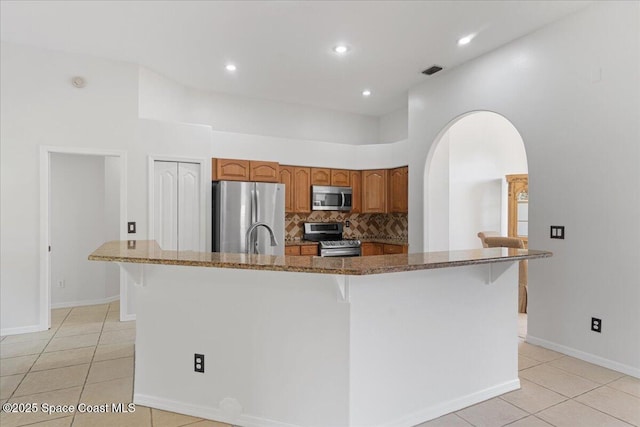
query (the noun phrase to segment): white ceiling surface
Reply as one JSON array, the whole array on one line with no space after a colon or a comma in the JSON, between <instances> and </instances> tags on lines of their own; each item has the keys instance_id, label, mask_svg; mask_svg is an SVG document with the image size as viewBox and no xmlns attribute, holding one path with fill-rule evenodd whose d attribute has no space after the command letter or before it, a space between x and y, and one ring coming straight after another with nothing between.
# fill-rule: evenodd
<instances>
[{"instance_id":1,"label":"white ceiling surface","mask_svg":"<svg viewBox=\"0 0 640 427\"><path fill-rule=\"evenodd\" d=\"M420 72L435 63L449 69L585 7L589 1L232 1L1 1L1 39L5 41L137 63L188 86L205 90L313 106L376 116L406 107L408 88L429 78ZM353 48L346 56L338 57L331 48L342 41ZM470 45L457 47L457 39L470 33L478 33ZM228 61L237 64L238 71L232 76L223 68ZM368 98L362 97L361 91L367 87L374 93Z\"/></svg>"}]
</instances>

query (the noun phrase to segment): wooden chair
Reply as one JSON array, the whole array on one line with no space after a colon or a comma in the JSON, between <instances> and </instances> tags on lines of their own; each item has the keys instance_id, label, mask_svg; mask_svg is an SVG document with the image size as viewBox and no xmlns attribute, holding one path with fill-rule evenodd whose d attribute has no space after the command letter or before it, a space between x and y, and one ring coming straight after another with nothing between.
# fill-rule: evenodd
<instances>
[{"instance_id":1,"label":"wooden chair","mask_svg":"<svg viewBox=\"0 0 640 427\"><path fill-rule=\"evenodd\" d=\"M500 236L500 233L495 231L482 231L477 233L477 235L480 239L484 248L488 247L485 241L486 236L487 237L496 237Z\"/></svg>"},{"instance_id":2,"label":"wooden chair","mask_svg":"<svg viewBox=\"0 0 640 427\"><path fill-rule=\"evenodd\" d=\"M518 308L520 313L527 313L528 276L528 260L519 261L519 301ZM490 236L484 238L483 242L490 248L493 247L502 247L524 249L525 245L523 240L519 238L513 237Z\"/></svg>"}]
</instances>

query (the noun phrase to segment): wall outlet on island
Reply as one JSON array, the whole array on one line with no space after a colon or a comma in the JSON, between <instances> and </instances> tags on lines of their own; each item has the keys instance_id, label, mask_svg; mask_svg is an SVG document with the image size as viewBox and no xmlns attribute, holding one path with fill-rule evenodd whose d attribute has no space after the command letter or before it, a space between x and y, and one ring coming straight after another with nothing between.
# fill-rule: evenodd
<instances>
[{"instance_id":1,"label":"wall outlet on island","mask_svg":"<svg viewBox=\"0 0 640 427\"><path fill-rule=\"evenodd\" d=\"M594 317L592 317L591 320L591 331L597 332L600 333L602 332L602 320Z\"/></svg>"}]
</instances>

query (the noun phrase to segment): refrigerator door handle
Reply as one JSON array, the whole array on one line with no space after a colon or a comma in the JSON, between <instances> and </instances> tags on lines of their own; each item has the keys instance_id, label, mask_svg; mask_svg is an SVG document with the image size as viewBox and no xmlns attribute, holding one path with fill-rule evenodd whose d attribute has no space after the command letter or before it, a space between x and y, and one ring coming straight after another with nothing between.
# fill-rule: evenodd
<instances>
[{"instance_id":1,"label":"refrigerator door handle","mask_svg":"<svg viewBox=\"0 0 640 427\"><path fill-rule=\"evenodd\" d=\"M260 212L260 204L258 203L260 199L259 189L258 191L256 188L255 193L255 197L256 215L255 222L259 222L261 217Z\"/></svg>"}]
</instances>

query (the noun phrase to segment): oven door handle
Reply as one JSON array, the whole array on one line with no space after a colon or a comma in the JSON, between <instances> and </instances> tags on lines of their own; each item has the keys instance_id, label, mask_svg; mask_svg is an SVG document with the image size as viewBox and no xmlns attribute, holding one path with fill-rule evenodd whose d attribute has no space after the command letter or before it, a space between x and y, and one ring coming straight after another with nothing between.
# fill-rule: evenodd
<instances>
[{"instance_id":1,"label":"oven door handle","mask_svg":"<svg viewBox=\"0 0 640 427\"><path fill-rule=\"evenodd\" d=\"M360 248L346 248L342 249L321 249L320 254L321 256L326 257L337 256L335 257L346 256L360 256Z\"/></svg>"}]
</instances>

